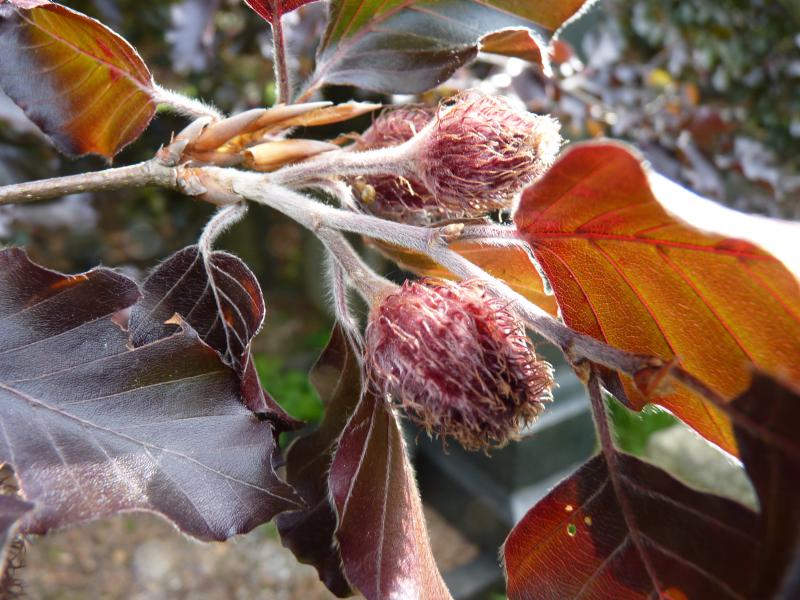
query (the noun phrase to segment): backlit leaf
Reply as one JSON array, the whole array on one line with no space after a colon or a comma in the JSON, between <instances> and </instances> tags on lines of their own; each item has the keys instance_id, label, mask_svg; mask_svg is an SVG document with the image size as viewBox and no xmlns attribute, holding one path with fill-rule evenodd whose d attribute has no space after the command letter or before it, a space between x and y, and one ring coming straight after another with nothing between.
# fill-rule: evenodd
<instances>
[{"instance_id":1,"label":"backlit leaf","mask_svg":"<svg viewBox=\"0 0 800 600\"><path fill-rule=\"evenodd\" d=\"M418 93L434 87L445 80L459 67L475 57L479 42L486 34L510 27L537 26L553 31L574 15L587 0L566 0L559 2L540 0L371 0L332 0L330 8L329 25L318 50L317 65L310 89L327 84L353 85L388 93Z\"/></svg>"},{"instance_id":2,"label":"backlit leaf","mask_svg":"<svg viewBox=\"0 0 800 600\"><path fill-rule=\"evenodd\" d=\"M543 178L525 191L515 221L520 233L529 242L555 293L565 322L571 327L627 351L655 355L669 361L676 357L682 366L728 399L747 389L751 363L800 381L800 290L797 280L777 259L752 244L696 230L666 212L652 194L639 158L621 145L601 142L576 145L562 156ZM736 451L730 423L721 411L678 385L658 392L651 400L669 409L707 438L730 452ZM622 381L631 406L641 408L647 401L628 380Z\"/></svg>"},{"instance_id":3,"label":"backlit leaf","mask_svg":"<svg viewBox=\"0 0 800 600\"><path fill-rule=\"evenodd\" d=\"M9 548L14 539L20 519L34 508L33 504L11 495L0 495L0 579L5 570L6 560Z\"/></svg>"},{"instance_id":4,"label":"backlit leaf","mask_svg":"<svg viewBox=\"0 0 800 600\"><path fill-rule=\"evenodd\" d=\"M279 429L294 428L298 423L283 411L260 385L251 354L251 342L262 326L265 314L264 298L257 279L244 262L230 254L218 251L212 252L206 265L197 246L189 246L171 256L153 270L143 285L143 298L132 308L130 322L130 337L134 346L141 346L175 333L181 326L170 321L176 312L196 331L202 340L218 351L226 364L234 368L242 383L242 395L248 408L256 412L265 414L275 422Z\"/></svg>"},{"instance_id":5,"label":"backlit leaf","mask_svg":"<svg viewBox=\"0 0 800 600\"><path fill-rule=\"evenodd\" d=\"M286 13L290 12L306 4L316 1L317 0L245 0L246 4L263 18L271 23L276 16L279 17Z\"/></svg>"},{"instance_id":6,"label":"backlit leaf","mask_svg":"<svg viewBox=\"0 0 800 600\"><path fill-rule=\"evenodd\" d=\"M388 402L367 392L362 398L345 429L330 468L329 482L331 495L338 515L338 526L336 535L348 580L369 600L399 599L440 600L451 597L440 575L432 554L414 474L407 457L398 421Z\"/></svg>"},{"instance_id":7,"label":"backlit leaf","mask_svg":"<svg viewBox=\"0 0 800 600\"><path fill-rule=\"evenodd\" d=\"M276 446L272 424L258 419L241 401L239 378L187 323L173 334L133 349L122 324L125 312L141 295L134 281L102 267L80 275L66 276L36 266L19 249L0 251L0 413L0 461L9 463L17 475L23 496L37 505L23 520L23 531L37 533L130 510L150 510L168 517L184 532L205 540L221 540L252 529L282 511L296 509L301 504L290 487L278 479L273 467Z\"/></svg>"},{"instance_id":8,"label":"backlit leaf","mask_svg":"<svg viewBox=\"0 0 800 600\"><path fill-rule=\"evenodd\" d=\"M546 75L551 76L552 74L547 45L536 33L526 28L511 28L491 33L481 40L480 47L481 51L517 58L530 62L539 66Z\"/></svg>"},{"instance_id":9,"label":"backlit leaf","mask_svg":"<svg viewBox=\"0 0 800 600\"><path fill-rule=\"evenodd\" d=\"M326 348L311 371L310 378L325 406L325 418L317 429L293 442L286 454L286 481L294 487L309 508L304 510L285 513L278 516L277 524L283 542L301 562L311 564L317 568L320 578L333 593L340 597L350 595L350 587L342 571L341 556L334 537L337 519L329 498L328 473L337 442L361 395L361 368L342 328L336 325Z\"/></svg>"},{"instance_id":10,"label":"backlit leaf","mask_svg":"<svg viewBox=\"0 0 800 600\"><path fill-rule=\"evenodd\" d=\"M611 466L602 455L595 456L532 508L512 531L505 543L503 551L510 600L524 600L563 598L634 600L657 598L672 600L744 600L753 575L756 515L736 502L691 489L660 469L627 454L616 454Z\"/></svg>"},{"instance_id":11,"label":"backlit leaf","mask_svg":"<svg viewBox=\"0 0 800 600\"><path fill-rule=\"evenodd\" d=\"M55 143L61 151L75 155L94 153L110 158L139 136L155 114L154 85L150 72L134 48L118 35L96 20L58 4L44 0L2 0L0 7L0 86Z\"/></svg>"},{"instance_id":12,"label":"backlit leaf","mask_svg":"<svg viewBox=\"0 0 800 600\"><path fill-rule=\"evenodd\" d=\"M449 247L482 268L490 274L502 280L513 289L543 309L555 316L558 311L554 295L545 292L542 280L526 251L518 247L500 246L491 246L468 241L455 241ZM421 276L427 276L454 279L452 274L425 255L377 240L368 240L369 243L404 269Z\"/></svg>"}]
</instances>

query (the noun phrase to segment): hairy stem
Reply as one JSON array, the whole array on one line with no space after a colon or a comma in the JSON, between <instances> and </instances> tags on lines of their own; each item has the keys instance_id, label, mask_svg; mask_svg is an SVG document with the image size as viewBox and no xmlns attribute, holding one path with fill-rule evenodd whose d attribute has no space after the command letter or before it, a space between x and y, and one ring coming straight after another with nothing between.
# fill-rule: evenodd
<instances>
[{"instance_id":1,"label":"hairy stem","mask_svg":"<svg viewBox=\"0 0 800 600\"><path fill-rule=\"evenodd\" d=\"M11 185L0 188L0 205L16 203L25 203L51 199L75 193L142 187L154 185L169 188L177 188L177 177L175 169L164 166L155 159L129 166L82 174Z\"/></svg>"},{"instance_id":2,"label":"hairy stem","mask_svg":"<svg viewBox=\"0 0 800 600\"><path fill-rule=\"evenodd\" d=\"M277 104L284 103L290 103L292 100L288 66L287 61L281 9L277 6L278 2L273 2L273 17L271 21L273 38L273 53L275 76L275 80L277 84Z\"/></svg>"},{"instance_id":3,"label":"hairy stem","mask_svg":"<svg viewBox=\"0 0 800 600\"><path fill-rule=\"evenodd\" d=\"M200 251L204 257L210 254L213 249L213 245L218 237L228 229L237 223L244 217L248 210L248 205L243 201L238 203L225 206L219 209L206 225L202 233L198 244Z\"/></svg>"},{"instance_id":4,"label":"hairy stem","mask_svg":"<svg viewBox=\"0 0 800 600\"><path fill-rule=\"evenodd\" d=\"M348 276L351 283L369 305L374 303L387 294L396 290L398 286L375 273L363 260L341 233L326 227L321 227L314 232Z\"/></svg>"},{"instance_id":5,"label":"hairy stem","mask_svg":"<svg viewBox=\"0 0 800 600\"><path fill-rule=\"evenodd\" d=\"M177 92L161 87L156 84L154 98L155 102L162 104L166 104L176 112L180 114L193 119L203 117L209 117L214 121L222 120L224 116L218 109L206 103L196 99L191 98Z\"/></svg>"}]
</instances>

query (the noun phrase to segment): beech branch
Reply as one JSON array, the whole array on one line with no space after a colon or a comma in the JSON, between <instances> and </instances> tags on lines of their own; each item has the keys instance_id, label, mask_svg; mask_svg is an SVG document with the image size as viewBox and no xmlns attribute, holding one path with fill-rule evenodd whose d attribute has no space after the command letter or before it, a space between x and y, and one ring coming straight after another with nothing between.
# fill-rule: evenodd
<instances>
[{"instance_id":1,"label":"beech branch","mask_svg":"<svg viewBox=\"0 0 800 600\"><path fill-rule=\"evenodd\" d=\"M151 186L156 186L174 189L178 189L177 171L173 168L166 167L156 160L151 160L137 164L105 170L0 187L0 205L41 201L77 193L97 191L103 191Z\"/></svg>"}]
</instances>

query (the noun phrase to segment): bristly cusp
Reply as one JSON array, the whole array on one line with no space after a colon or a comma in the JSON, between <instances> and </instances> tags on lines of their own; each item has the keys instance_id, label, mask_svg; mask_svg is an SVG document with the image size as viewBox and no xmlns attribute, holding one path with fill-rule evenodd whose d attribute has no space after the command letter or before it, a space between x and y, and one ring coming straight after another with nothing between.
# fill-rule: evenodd
<instances>
[{"instance_id":1,"label":"bristly cusp","mask_svg":"<svg viewBox=\"0 0 800 600\"><path fill-rule=\"evenodd\" d=\"M435 279L425 279L415 282L408 282L373 307L366 333L366 368L370 385L404 408L410 419L434 434L455 439L464 447L471 450L501 447L518 436L521 428L535 419L551 396L553 382L551 366L537 356L521 321L510 311L505 302L492 294L480 280L469 280L458 283Z\"/></svg>"}]
</instances>

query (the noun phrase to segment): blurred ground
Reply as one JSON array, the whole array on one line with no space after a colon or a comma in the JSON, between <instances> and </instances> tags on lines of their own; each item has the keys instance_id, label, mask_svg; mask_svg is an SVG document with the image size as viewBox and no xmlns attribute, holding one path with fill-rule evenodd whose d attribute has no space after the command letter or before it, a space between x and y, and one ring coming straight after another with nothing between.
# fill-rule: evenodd
<instances>
[{"instance_id":1,"label":"blurred ground","mask_svg":"<svg viewBox=\"0 0 800 600\"><path fill-rule=\"evenodd\" d=\"M282 547L273 525L266 525L226 543L198 543L183 536L165 521L153 515L137 514L120 516L32 540L27 553L27 566L19 572L30 599L53 600L324 600L335 598L319 581L313 568L296 562L290 552ZM435 557L441 569L446 570L470 561L478 551L432 511L425 509Z\"/></svg>"}]
</instances>

